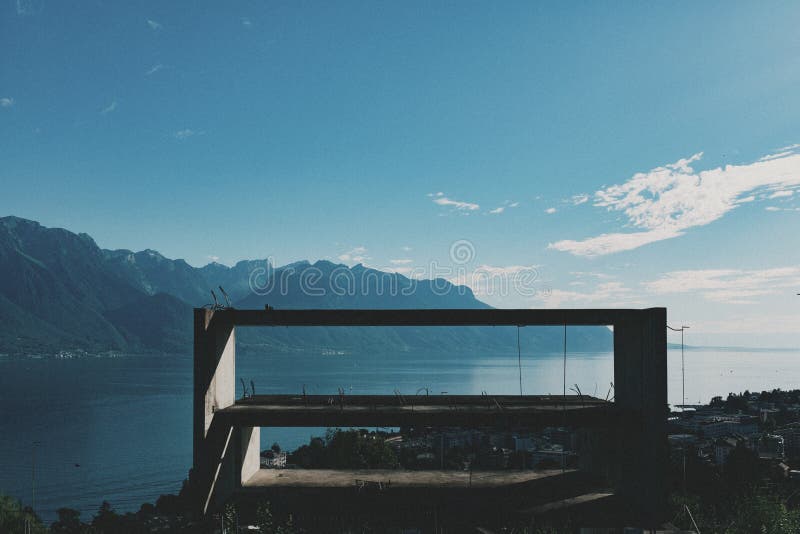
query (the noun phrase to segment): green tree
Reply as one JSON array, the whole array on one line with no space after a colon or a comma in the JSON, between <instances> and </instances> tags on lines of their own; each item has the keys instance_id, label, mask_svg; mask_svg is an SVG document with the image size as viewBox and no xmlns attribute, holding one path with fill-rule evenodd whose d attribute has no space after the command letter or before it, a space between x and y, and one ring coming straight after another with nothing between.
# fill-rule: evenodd
<instances>
[{"instance_id":1,"label":"green tree","mask_svg":"<svg viewBox=\"0 0 800 534\"><path fill-rule=\"evenodd\" d=\"M736 505L733 510L734 514L732 518L733 527L732 532L741 533L788 534L795 534L800 531L800 516L797 510L789 511L780 499L775 496L761 493L755 493L737 501Z\"/></svg>"},{"instance_id":2,"label":"green tree","mask_svg":"<svg viewBox=\"0 0 800 534\"><path fill-rule=\"evenodd\" d=\"M256 525L262 534L274 534L275 530L275 525L269 501L265 501L258 506L256 512Z\"/></svg>"},{"instance_id":3,"label":"green tree","mask_svg":"<svg viewBox=\"0 0 800 534\"><path fill-rule=\"evenodd\" d=\"M112 529L118 525L119 521L119 517L107 501L103 501L99 509L92 522L92 527L102 532L112 532Z\"/></svg>"},{"instance_id":4,"label":"green tree","mask_svg":"<svg viewBox=\"0 0 800 534\"><path fill-rule=\"evenodd\" d=\"M44 533L46 529L39 519L30 508L22 506L18 500L6 495L0 495L0 532L11 534L24 534L27 522L34 533Z\"/></svg>"},{"instance_id":5,"label":"green tree","mask_svg":"<svg viewBox=\"0 0 800 534\"><path fill-rule=\"evenodd\" d=\"M61 534L79 534L85 532L85 525L82 524L80 520L80 513L76 510L68 508L58 508L57 513L58 519L51 526L51 532Z\"/></svg>"},{"instance_id":6,"label":"green tree","mask_svg":"<svg viewBox=\"0 0 800 534\"><path fill-rule=\"evenodd\" d=\"M226 533L236 533L238 525L237 516L237 511L235 505L231 503L227 503L225 507L223 513L223 522L225 530L223 531Z\"/></svg>"}]
</instances>

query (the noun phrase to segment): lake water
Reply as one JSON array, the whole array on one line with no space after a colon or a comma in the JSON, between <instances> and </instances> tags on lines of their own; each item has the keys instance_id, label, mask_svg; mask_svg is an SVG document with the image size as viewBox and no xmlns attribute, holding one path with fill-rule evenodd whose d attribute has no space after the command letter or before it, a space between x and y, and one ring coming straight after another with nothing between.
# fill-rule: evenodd
<instances>
[{"instance_id":1,"label":"lake water","mask_svg":"<svg viewBox=\"0 0 800 534\"><path fill-rule=\"evenodd\" d=\"M37 512L50 522L57 508L65 506L81 510L85 519L90 519L102 500L108 500L117 511L131 511L165 493L177 492L191 465L192 383L191 356L129 356L101 359L0 361L0 491L31 503L33 450L35 454L35 496ZM335 394L339 386L349 394L391 393L396 389L409 396L426 387L433 394L519 393L519 371L516 351L507 355L467 356L410 353L371 355L274 354L237 356L237 376L254 381L257 393L301 393L304 384L309 394ZM800 352L732 351L693 350L685 352L687 402L707 402L712 396L741 391L800 387ZM606 397L613 374L613 359L610 353L567 354L567 388L577 385L584 394ZM523 393L562 393L563 384L563 354L537 355L522 354ZM263 429L262 442L265 447L277 440L284 448L294 448L325 429ZM669 351L669 397L672 404L681 402L681 350Z\"/></svg>"}]
</instances>

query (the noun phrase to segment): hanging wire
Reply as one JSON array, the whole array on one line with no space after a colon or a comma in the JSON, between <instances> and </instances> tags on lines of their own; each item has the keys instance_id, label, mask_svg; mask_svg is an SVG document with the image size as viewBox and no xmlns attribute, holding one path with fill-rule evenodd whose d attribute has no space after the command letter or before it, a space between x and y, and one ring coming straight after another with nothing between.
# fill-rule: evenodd
<instances>
[{"instance_id":1,"label":"hanging wire","mask_svg":"<svg viewBox=\"0 0 800 534\"><path fill-rule=\"evenodd\" d=\"M566 430L567 413L566 410L566 375L567 353L567 326L565 322L563 333L563 397L562 397L564 405L563 413L564 415L564 429ZM562 447L562 474L565 470L566 457L564 449Z\"/></svg>"},{"instance_id":2,"label":"hanging wire","mask_svg":"<svg viewBox=\"0 0 800 534\"><path fill-rule=\"evenodd\" d=\"M520 327L521 326L517 325L517 338L518 358L519 378L519 382L520 396L524 395L523 394L522 383L522 378L521 355L520 332Z\"/></svg>"},{"instance_id":3,"label":"hanging wire","mask_svg":"<svg viewBox=\"0 0 800 534\"><path fill-rule=\"evenodd\" d=\"M566 375L567 353L567 326L568 325L564 324L563 341L563 395L566 396Z\"/></svg>"}]
</instances>

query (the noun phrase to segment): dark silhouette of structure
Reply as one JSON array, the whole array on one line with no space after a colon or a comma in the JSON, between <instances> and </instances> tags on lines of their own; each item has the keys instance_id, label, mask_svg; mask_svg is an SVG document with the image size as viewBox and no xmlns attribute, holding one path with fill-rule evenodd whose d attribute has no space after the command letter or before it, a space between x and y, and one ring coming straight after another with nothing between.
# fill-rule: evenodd
<instances>
[{"instance_id":1,"label":"dark silhouette of structure","mask_svg":"<svg viewBox=\"0 0 800 534\"><path fill-rule=\"evenodd\" d=\"M592 493L566 498L562 488L552 490L560 499L560 505L529 503L527 509L530 514L549 513L557 506L580 506L593 500L613 498L616 505L607 509L623 510L626 516L616 521L653 526L666 518L668 448L666 435L667 387L666 308L515 310L483 309L367 310L277 310L268 307L264 310L194 309L194 449L192 483L203 514L217 507L234 493L249 494L268 488L317 485L321 493L336 486L336 477L329 474L306 473L278 478L259 471L260 427L301 427L382 426L447 427L579 425L604 430L606 437L602 455L609 465L602 470L613 491ZM614 402L579 395L541 396L426 396L374 395L366 396L254 395L236 401L235 352L235 328L245 326L478 326L485 325L601 325L614 327ZM469 487L456 475L429 472L395 474L391 487L427 489L425 495L455 493L492 499L469 479ZM569 485L573 472L560 471L523 474L507 472L506 484L529 484L552 475L561 475L560 485ZM484 490L504 485L503 475L485 478ZM344 476L346 480L364 479L356 472Z\"/></svg>"}]
</instances>

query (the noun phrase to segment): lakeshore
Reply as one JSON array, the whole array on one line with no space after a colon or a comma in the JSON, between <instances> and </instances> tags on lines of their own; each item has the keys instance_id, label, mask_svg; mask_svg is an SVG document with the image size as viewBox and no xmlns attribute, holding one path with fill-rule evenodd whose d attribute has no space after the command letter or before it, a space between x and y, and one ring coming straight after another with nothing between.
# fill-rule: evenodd
<instances>
[{"instance_id":1,"label":"lakeshore","mask_svg":"<svg viewBox=\"0 0 800 534\"><path fill-rule=\"evenodd\" d=\"M0 443L4 464L0 474L0 491L29 502L31 493L31 443L37 442L36 509L48 522L54 519L57 507L68 506L90 516L102 500L108 500L117 511L134 511L144 502L152 502L161 494L178 492L191 463L191 359L187 356L124 355L113 358L1 361L0 398L6 408L0 422L0 433L9 437ZM380 355L244 354L238 360L237 374L255 382L258 393L300 392L305 384L309 393L335 393L340 386L349 394L387 393L397 389L409 395L426 386L432 393L477 394L484 390L499 394L519 393L517 353L484 357L441 354L399 354ZM748 390L794 389L800 382L800 359L797 352L762 352L750 359L748 353L692 351L686 351L686 401L708 403L713 396ZM604 398L614 377L610 353L567 354L567 385L579 384L583 393ZM562 387L563 354L537 355L522 353L523 388L526 393L559 393ZM288 451L308 442L311 436L325 434L325 428L273 429L262 434L262 450L277 441ZM669 397L672 404L681 404L680 350L669 350ZM170 432L141 432L141 429L172 428ZM305 365L297 366L297 357L304 358Z\"/></svg>"}]
</instances>

